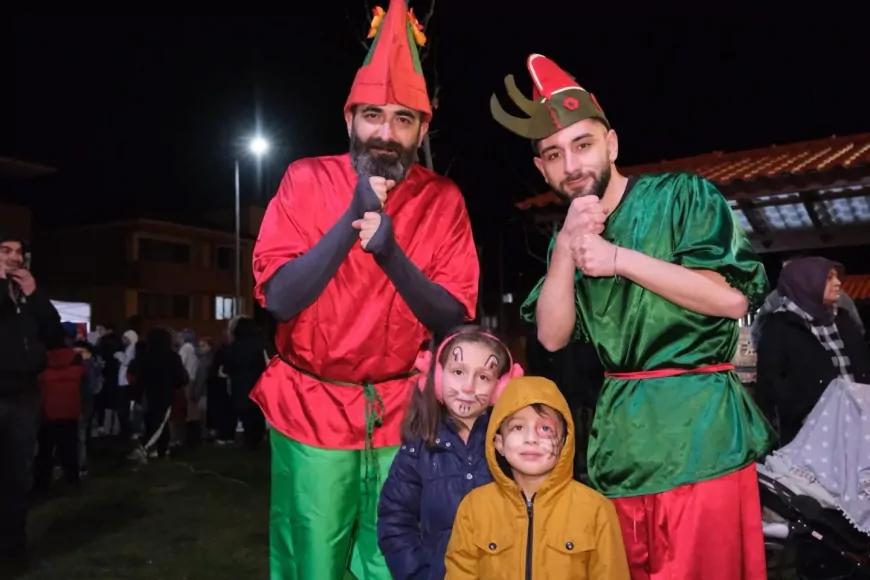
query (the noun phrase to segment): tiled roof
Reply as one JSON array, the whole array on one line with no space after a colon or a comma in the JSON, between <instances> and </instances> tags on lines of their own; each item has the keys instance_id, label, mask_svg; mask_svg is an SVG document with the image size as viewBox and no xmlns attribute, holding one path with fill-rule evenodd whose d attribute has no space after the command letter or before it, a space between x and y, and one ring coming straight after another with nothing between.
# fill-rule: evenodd
<instances>
[{"instance_id":1,"label":"tiled roof","mask_svg":"<svg viewBox=\"0 0 870 580\"><path fill-rule=\"evenodd\" d=\"M847 275L843 277L841 290L854 300L870 299L870 275Z\"/></svg>"},{"instance_id":2,"label":"tiled roof","mask_svg":"<svg viewBox=\"0 0 870 580\"><path fill-rule=\"evenodd\" d=\"M674 171L696 173L721 186L738 181L749 182L763 178L773 178L790 175L795 176L826 172L837 169L851 169L870 164L870 133L800 142L736 152L714 152L692 157L634 166L620 169L622 174L631 175ZM515 205L523 211L534 207L542 207L559 202L559 198L551 191L527 199Z\"/></svg>"}]
</instances>

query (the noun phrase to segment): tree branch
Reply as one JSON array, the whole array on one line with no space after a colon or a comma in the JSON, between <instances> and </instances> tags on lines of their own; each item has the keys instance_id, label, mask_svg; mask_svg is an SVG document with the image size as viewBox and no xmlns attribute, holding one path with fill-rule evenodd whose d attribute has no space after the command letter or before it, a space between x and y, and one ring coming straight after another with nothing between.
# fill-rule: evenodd
<instances>
[{"instance_id":1,"label":"tree branch","mask_svg":"<svg viewBox=\"0 0 870 580\"><path fill-rule=\"evenodd\" d=\"M424 28L428 28L429 23L434 15L435 11L436 4L436 0L430 0L429 8L428 11L422 20L422 24Z\"/></svg>"},{"instance_id":2,"label":"tree branch","mask_svg":"<svg viewBox=\"0 0 870 580\"><path fill-rule=\"evenodd\" d=\"M366 38L362 37L359 32L357 22L354 18L351 17L350 8L345 8L346 18L352 30L355 37L362 47L364 51L368 52L370 45ZM364 1L363 4L366 10L366 22L371 22L371 11L368 6L368 2Z\"/></svg>"},{"instance_id":3,"label":"tree branch","mask_svg":"<svg viewBox=\"0 0 870 580\"><path fill-rule=\"evenodd\" d=\"M445 176L449 176L449 174L456 159L456 155L454 155L451 159L445 170L443 175Z\"/></svg>"},{"instance_id":4,"label":"tree branch","mask_svg":"<svg viewBox=\"0 0 870 580\"><path fill-rule=\"evenodd\" d=\"M429 25L435 13L436 0L430 0L428 10L422 19L418 19L423 27L424 31L428 36L429 29ZM420 56L421 64L429 58L430 54L434 52L434 48L432 39L428 39L427 45Z\"/></svg>"}]
</instances>

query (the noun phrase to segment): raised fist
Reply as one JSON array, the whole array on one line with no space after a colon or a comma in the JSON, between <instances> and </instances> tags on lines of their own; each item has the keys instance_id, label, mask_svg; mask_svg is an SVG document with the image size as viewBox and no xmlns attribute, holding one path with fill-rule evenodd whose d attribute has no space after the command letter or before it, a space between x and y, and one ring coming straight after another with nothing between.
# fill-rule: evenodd
<instances>
[{"instance_id":1,"label":"raised fist","mask_svg":"<svg viewBox=\"0 0 870 580\"><path fill-rule=\"evenodd\" d=\"M589 195L573 198L564 223L564 227L571 235L592 234L599 234L603 233L607 216L601 201L597 196Z\"/></svg>"},{"instance_id":2,"label":"raised fist","mask_svg":"<svg viewBox=\"0 0 870 580\"><path fill-rule=\"evenodd\" d=\"M381 209L383 209L387 199L388 192L395 187L396 183L394 180L389 180L382 177L373 176L369 178L370 186L377 196L381 205Z\"/></svg>"},{"instance_id":3,"label":"raised fist","mask_svg":"<svg viewBox=\"0 0 870 580\"><path fill-rule=\"evenodd\" d=\"M572 251L576 267L582 271L586 276L595 277L611 277L616 275L616 265L617 247L604 239L599 235L586 233L574 237L571 243Z\"/></svg>"},{"instance_id":4,"label":"raised fist","mask_svg":"<svg viewBox=\"0 0 870 580\"><path fill-rule=\"evenodd\" d=\"M359 236L363 250L376 255L382 254L385 251L394 243L392 223L389 215L381 212L366 212L362 219L354 220L353 227L360 231Z\"/></svg>"}]
</instances>

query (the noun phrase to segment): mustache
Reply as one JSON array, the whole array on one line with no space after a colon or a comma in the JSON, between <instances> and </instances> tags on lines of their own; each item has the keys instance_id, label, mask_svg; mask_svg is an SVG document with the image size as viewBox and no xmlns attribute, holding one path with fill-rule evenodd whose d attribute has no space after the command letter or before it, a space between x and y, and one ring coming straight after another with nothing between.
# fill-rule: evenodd
<instances>
[{"instance_id":1,"label":"mustache","mask_svg":"<svg viewBox=\"0 0 870 580\"><path fill-rule=\"evenodd\" d=\"M404 152L404 148L401 144L394 141L386 141L379 138L372 138L364 142L364 148L367 152L373 149L379 149L389 151L395 153L396 155L400 155Z\"/></svg>"},{"instance_id":2,"label":"mustache","mask_svg":"<svg viewBox=\"0 0 870 580\"><path fill-rule=\"evenodd\" d=\"M587 172L578 171L567 175L565 177L563 180L563 184L567 184L568 182L580 179L586 177L590 177L594 180L596 178L595 174Z\"/></svg>"}]
</instances>

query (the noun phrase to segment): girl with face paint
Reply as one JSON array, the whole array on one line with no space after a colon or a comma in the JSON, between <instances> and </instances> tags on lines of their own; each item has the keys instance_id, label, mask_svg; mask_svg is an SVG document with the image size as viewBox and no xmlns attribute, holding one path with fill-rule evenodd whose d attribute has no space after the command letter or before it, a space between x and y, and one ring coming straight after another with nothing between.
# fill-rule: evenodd
<instances>
[{"instance_id":1,"label":"girl with face paint","mask_svg":"<svg viewBox=\"0 0 870 580\"><path fill-rule=\"evenodd\" d=\"M449 335L435 350L419 357L416 366L421 374L418 390L414 391L402 428L403 444L393 463L381 493L378 514L378 531L379 545L395 580L445 578L444 559L458 505L469 491L493 480L485 459L486 435L491 408L509 380L523 374L522 368L514 363L506 346L494 336L475 326L466 326Z\"/></svg>"}]
</instances>

